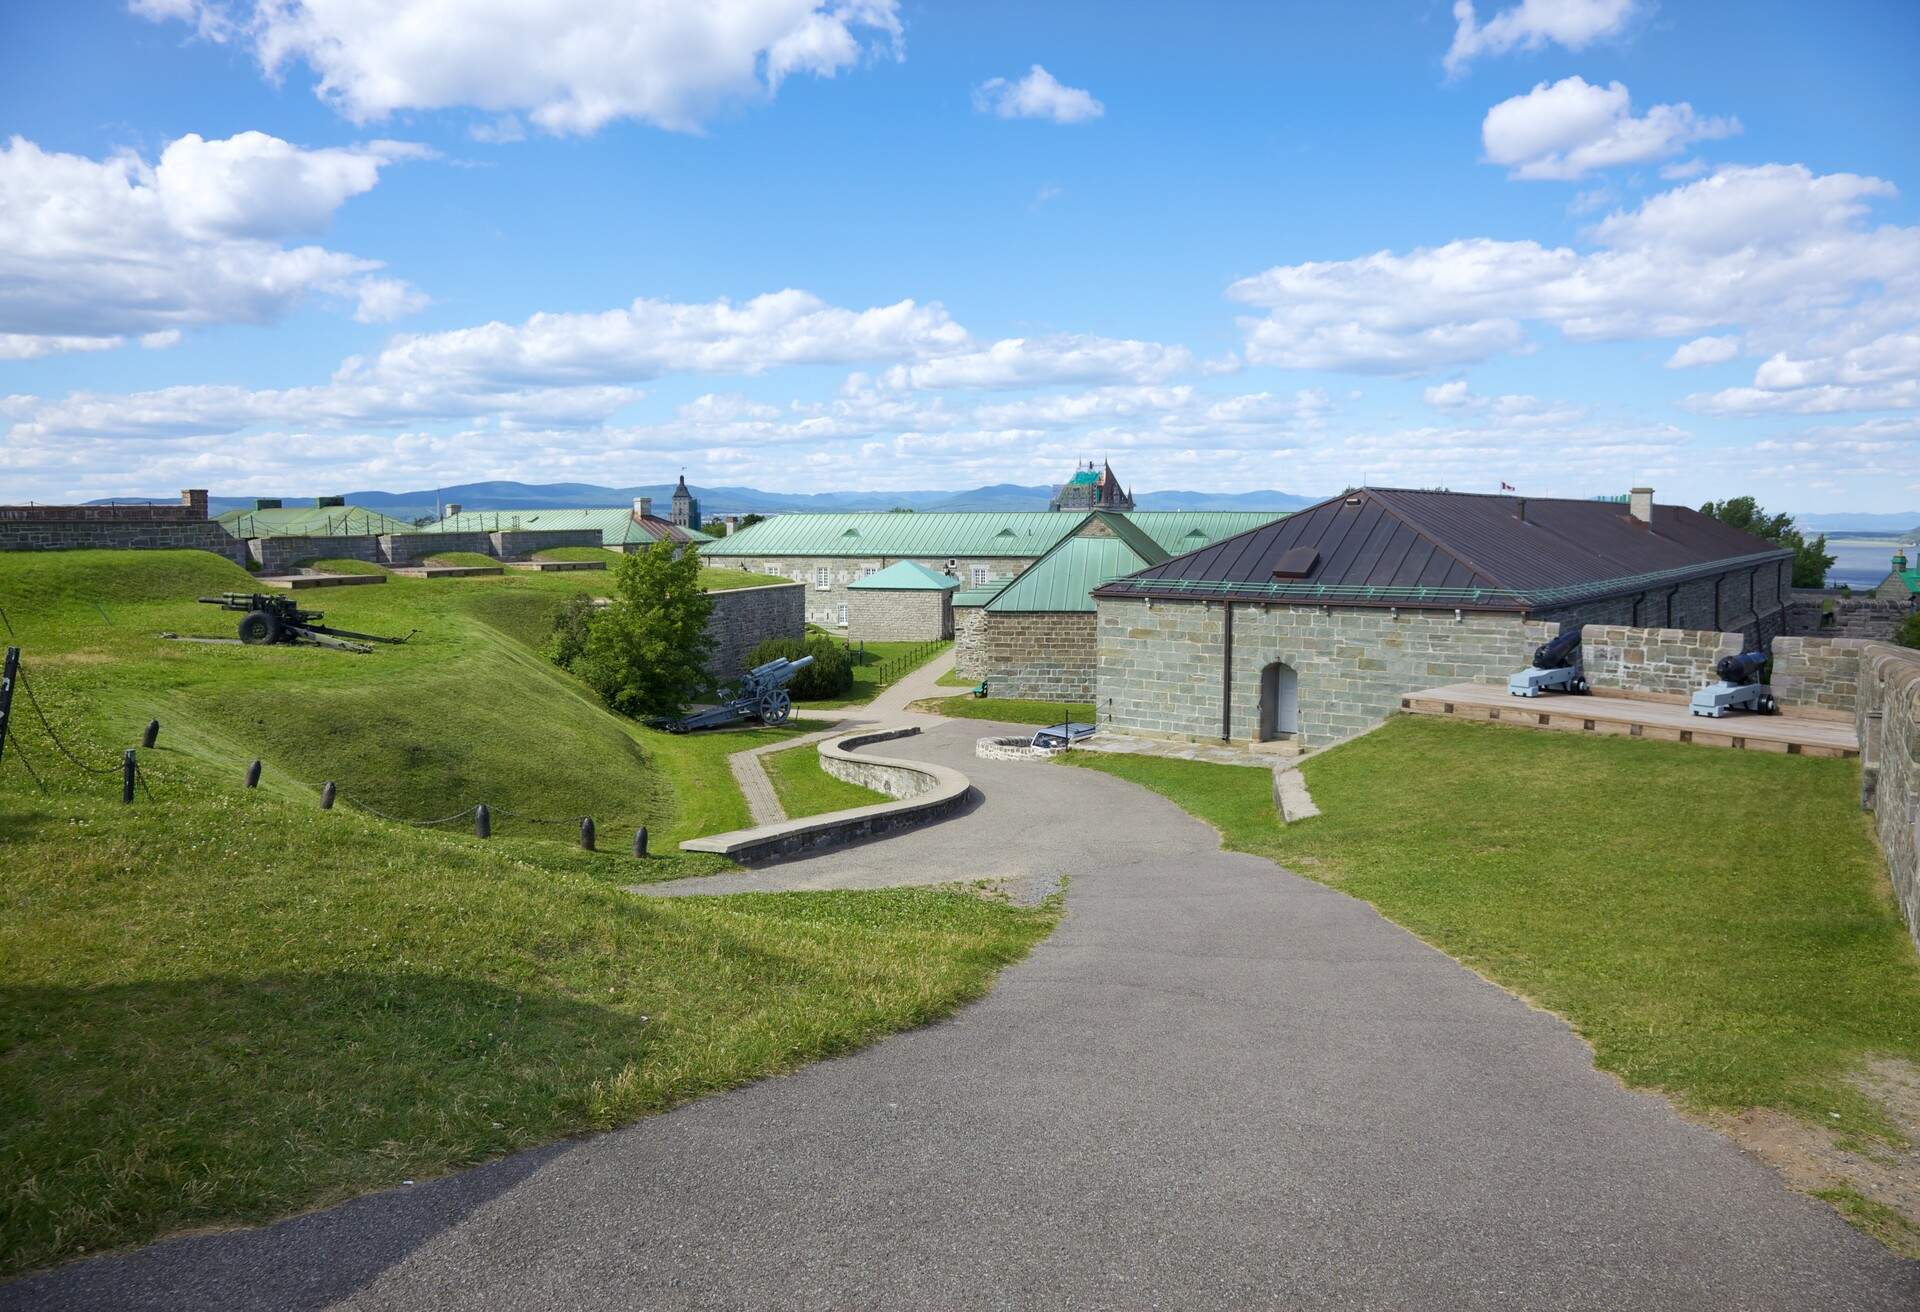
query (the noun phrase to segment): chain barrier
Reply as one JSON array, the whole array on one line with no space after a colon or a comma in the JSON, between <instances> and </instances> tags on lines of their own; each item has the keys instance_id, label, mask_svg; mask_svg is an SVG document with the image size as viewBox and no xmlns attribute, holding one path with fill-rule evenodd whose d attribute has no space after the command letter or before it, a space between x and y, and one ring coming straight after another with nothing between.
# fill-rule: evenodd
<instances>
[{"instance_id":1,"label":"chain barrier","mask_svg":"<svg viewBox=\"0 0 1920 1312\"><path fill-rule=\"evenodd\" d=\"M92 766L79 759L59 737L38 702L23 665L20 677L20 685L27 694L28 700L46 733L65 758L77 768L85 772L103 774L118 774L123 767L118 763L108 766Z\"/></svg>"},{"instance_id":2,"label":"chain barrier","mask_svg":"<svg viewBox=\"0 0 1920 1312\"><path fill-rule=\"evenodd\" d=\"M348 805L387 821L419 828L429 828L466 819L472 816L476 808L470 807L445 817L431 820L417 820L391 815L355 798L340 795L340 800L345 801Z\"/></svg>"}]
</instances>

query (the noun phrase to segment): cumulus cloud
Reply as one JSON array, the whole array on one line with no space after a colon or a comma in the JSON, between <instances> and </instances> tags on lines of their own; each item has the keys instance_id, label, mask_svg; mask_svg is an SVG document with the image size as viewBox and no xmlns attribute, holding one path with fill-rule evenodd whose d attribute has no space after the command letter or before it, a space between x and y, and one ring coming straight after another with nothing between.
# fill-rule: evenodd
<instances>
[{"instance_id":1,"label":"cumulus cloud","mask_svg":"<svg viewBox=\"0 0 1920 1312\"><path fill-rule=\"evenodd\" d=\"M884 385L897 389L983 388L1004 389L1048 384L1123 381L1158 381L1193 368L1192 354L1185 348L1144 341L1115 339L1086 335L1060 335L1046 338L1014 338L1001 340L979 349L943 355L915 364L897 366L882 376Z\"/></svg>"},{"instance_id":2,"label":"cumulus cloud","mask_svg":"<svg viewBox=\"0 0 1920 1312\"><path fill-rule=\"evenodd\" d=\"M1740 130L1737 119L1698 116L1687 102L1652 106L1644 115L1634 116L1627 87L1617 81L1605 86L1592 85L1576 75L1551 84L1540 82L1531 91L1494 105L1486 114L1481 130L1487 162L1507 166L1515 179L1574 180L1594 170L1673 156L1694 141L1728 136Z\"/></svg>"},{"instance_id":3,"label":"cumulus cloud","mask_svg":"<svg viewBox=\"0 0 1920 1312\"><path fill-rule=\"evenodd\" d=\"M975 87L972 102L977 112L988 113L1001 118L1032 118L1067 124L1089 121L1104 115L1104 105L1085 90L1063 85L1039 64L1034 64L1026 76L1015 81L997 77Z\"/></svg>"},{"instance_id":4,"label":"cumulus cloud","mask_svg":"<svg viewBox=\"0 0 1920 1312\"><path fill-rule=\"evenodd\" d=\"M1678 346L1666 363L1668 369L1681 369L1727 362L1740 354L1740 339L1736 336L1701 336Z\"/></svg>"},{"instance_id":5,"label":"cumulus cloud","mask_svg":"<svg viewBox=\"0 0 1920 1312\"><path fill-rule=\"evenodd\" d=\"M1791 336L1878 304L1890 315L1920 304L1920 228L1866 225L1869 203L1894 192L1883 180L1849 174L1815 175L1799 164L1733 167L1650 198L1635 210L1613 213L1592 229L1592 250L1472 237L1403 253L1383 251L1353 259L1278 266L1230 285L1229 297L1266 312L1243 320L1249 362L1287 367L1418 374L1529 347L1528 324L1548 325L1574 341L1693 336L1736 324Z\"/></svg>"},{"instance_id":6,"label":"cumulus cloud","mask_svg":"<svg viewBox=\"0 0 1920 1312\"><path fill-rule=\"evenodd\" d=\"M148 335L213 323L271 322L314 291L344 297L391 311L417 308L425 299L396 278L369 279L380 262L288 241L323 229L343 202L372 188L386 165L420 152L400 142L310 151L257 131L217 141L190 134L167 144L154 165L127 151L101 160L47 151L17 135L0 150L0 334L39 340L38 347L12 347L14 355L118 346L130 335Z\"/></svg>"},{"instance_id":7,"label":"cumulus cloud","mask_svg":"<svg viewBox=\"0 0 1920 1312\"><path fill-rule=\"evenodd\" d=\"M1852 325L1837 334L1806 343L1799 349L1774 353L1757 368L1752 385L1687 397L1682 404L1697 412L1719 415L1772 414L1819 414L1878 409L1904 409L1920 406L1920 323L1866 338L1863 326Z\"/></svg>"},{"instance_id":8,"label":"cumulus cloud","mask_svg":"<svg viewBox=\"0 0 1920 1312\"><path fill-rule=\"evenodd\" d=\"M831 78L874 50L897 53L902 36L897 0L482 0L456 5L436 0L136 0L135 10L156 21L187 21L206 39L246 45L268 76L277 77L296 62L312 68L319 97L353 122L370 122L399 111L468 108L500 115L522 113L550 133L591 133L612 120L631 119L689 132L730 104L772 98L783 79L802 74Z\"/></svg>"},{"instance_id":9,"label":"cumulus cloud","mask_svg":"<svg viewBox=\"0 0 1920 1312\"><path fill-rule=\"evenodd\" d=\"M1457 0L1452 9L1457 28L1443 64L1449 76L1460 76L1474 59L1487 55L1499 55L1515 50L1536 51L1551 43L1578 51L1601 39L1621 34L1636 13L1636 0L1521 0L1480 25L1473 0Z\"/></svg>"}]
</instances>

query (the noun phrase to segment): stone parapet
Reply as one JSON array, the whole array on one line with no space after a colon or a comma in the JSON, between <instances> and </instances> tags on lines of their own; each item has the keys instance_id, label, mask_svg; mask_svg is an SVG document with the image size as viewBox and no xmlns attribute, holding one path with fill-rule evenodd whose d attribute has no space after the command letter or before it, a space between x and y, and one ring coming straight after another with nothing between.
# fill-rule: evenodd
<instances>
[{"instance_id":1,"label":"stone parapet","mask_svg":"<svg viewBox=\"0 0 1920 1312\"><path fill-rule=\"evenodd\" d=\"M1673 700L1688 700L1694 691L1716 681L1715 665L1722 656L1738 654L1745 647L1743 633L1671 628L1645 628L1617 625L1588 624L1582 628L1581 660L1588 680L1595 688Z\"/></svg>"},{"instance_id":2,"label":"stone parapet","mask_svg":"<svg viewBox=\"0 0 1920 1312\"><path fill-rule=\"evenodd\" d=\"M1871 641L1859 649L1859 681L1856 712L1861 748L1861 806L1873 813L1875 832L1886 859L1889 877L1916 944L1920 944L1920 851L1916 851L1916 826L1920 824L1920 668L1920 652Z\"/></svg>"},{"instance_id":3,"label":"stone parapet","mask_svg":"<svg viewBox=\"0 0 1920 1312\"><path fill-rule=\"evenodd\" d=\"M1795 713L1854 718L1859 710L1862 661L1879 644L1863 639L1788 636L1775 639L1772 650L1773 662L1771 681L1775 696L1783 708Z\"/></svg>"}]
</instances>

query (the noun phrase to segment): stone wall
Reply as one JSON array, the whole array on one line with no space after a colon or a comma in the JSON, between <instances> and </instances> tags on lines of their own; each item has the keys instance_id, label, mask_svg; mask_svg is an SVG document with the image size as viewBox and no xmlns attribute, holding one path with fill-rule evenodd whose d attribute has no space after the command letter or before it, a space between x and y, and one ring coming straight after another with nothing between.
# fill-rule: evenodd
<instances>
[{"instance_id":1,"label":"stone wall","mask_svg":"<svg viewBox=\"0 0 1920 1312\"><path fill-rule=\"evenodd\" d=\"M863 589L850 589L848 638L855 640L890 641L924 641L944 639L952 636L951 589Z\"/></svg>"},{"instance_id":2,"label":"stone wall","mask_svg":"<svg viewBox=\"0 0 1920 1312\"><path fill-rule=\"evenodd\" d=\"M1917 828L1920 824L1920 652L1874 641L1860 646L1856 718L1861 744L1862 807L1872 812L1876 834L1886 859L1890 878L1916 944L1920 944L1920 852L1916 851Z\"/></svg>"},{"instance_id":3,"label":"stone wall","mask_svg":"<svg viewBox=\"0 0 1920 1312\"><path fill-rule=\"evenodd\" d=\"M1795 590L1789 603L1786 632L1793 635L1890 640L1900 624L1915 609L1913 597L1902 594L1895 598L1884 598L1876 594L1843 595L1836 590Z\"/></svg>"},{"instance_id":4,"label":"stone wall","mask_svg":"<svg viewBox=\"0 0 1920 1312\"><path fill-rule=\"evenodd\" d=\"M1863 639L1786 636L1774 640L1771 685L1782 708L1798 713L1812 713L1852 718L1857 711L1863 658L1877 644Z\"/></svg>"},{"instance_id":5,"label":"stone wall","mask_svg":"<svg viewBox=\"0 0 1920 1312\"><path fill-rule=\"evenodd\" d=\"M1740 653L1746 641L1740 633L1666 628L1648 629L1614 625L1589 624L1582 629L1581 660L1588 680L1595 688L1685 700L1696 690L1716 681L1714 665L1722 656Z\"/></svg>"},{"instance_id":6,"label":"stone wall","mask_svg":"<svg viewBox=\"0 0 1920 1312\"><path fill-rule=\"evenodd\" d=\"M1787 631L1791 560L1782 560L1618 597L1533 612L1533 618L1581 624L1740 633L1748 645L1766 645L1774 636Z\"/></svg>"},{"instance_id":7,"label":"stone wall","mask_svg":"<svg viewBox=\"0 0 1920 1312\"><path fill-rule=\"evenodd\" d=\"M207 516L207 492L197 489L184 492L178 504L113 506L60 506L18 505L0 506L0 551L29 551L79 549L194 549L210 551L243 566L248 560L246 547Z\"/></svg>"},{"instance_id":8,"label":"stone wall","mask_svg":"<svg viewBox=\"0 0 1920 1312\"><path fill-rule=\"evenodd\" d=\"M525 558L539 551L563 547L602 547L604 537L599 529L574 529L570 530L505 530L488 533L490 547L482 549L503 560Z\"/></svg>"},{"instance_id":9,"label":"stone wall","mask_svg":"<svg viewBox=\"0 0 1920 1312\"><path fill-rule=\"evenodd\" d=\"M427 556L448 552L471 552L493 555L493 534L483 531L412 533L382 535L378 538L382 560L393 565L404 565Z\"/></svg>"},{"instance_id":10,"label":"stone wall","mask_svg":"<svg viewBox=\"0 0 1920 1312\"><path fill-rule=\"evenodd\" d=\"M900 560L910 559L936 572L953 574L964 588L972 586L979 570L988 578L1012 577L1032 564L1035 557L918 557L782 556L724 555L702 552L703 560L708 564L783 577L802 583L806 588L805 620L829 629L840 626L840 607L847 607L850 621L852 599L860 594L847 585ZM953 571L945 569L949 558L955 560ZM825 571L823 587L818 571Z\"/></svg>"},{"instance_id":11,"label":"stone wall","mask_svg":"<svg viewBox=\"0 0 1920 1312\"><path fill-rule=\"evenodd\" d=\"M378 539L371 535L305 536L258 537L246 540L247 555L263 574L276 575L288 573L301 561L326 558L359 560L374 563L384 563Z\"/></svg>"},{"instance_id":12,"label":"stone wall","mask_svg":"<svg viewBox=\"0 0 1920 1312\"><path fill-rule=\"evenodd\" d=\"M754 647L769 638L799 638L804 636L804 591L799 585L788 583L710 592L714 604L706 630L715 642L705 668L716 684L733 684L748 667L746 660Z\"/></svg>"},{"instance_id":13,"label":"stone wall","mask_svg":"<svg viewBox=\"0 0 1920 1312\"><path fill-rule=\"evenodd\" d=\"M975 656L980 676L989 682L989 696L1044 701L1091 701L1095 693L1095 673L1098 663L1096 614L1080 612L984 612L975 636Z\"/></svg>"},{"instance_id":14,"label":"stone wall","mask_svg":"<svg viewBox=\"0 0 1920 1312\"><path fill-rule=\"evenodd\" d=\"M976 679L984 677L984 663L980 644L986 612L981 606L954 607L953 616L955 670L960 676Z\"/></svg>"},{"instance_id":15,"label":"stone wall","mask_svg":"<svg viewBox=\"0 0 1920 1312\"><path fill-rule=\"evenodd\" d=\"M1402 695L1456 681L1503 684L1513 671L1524 667L1534 647L1556 633L1558 625L1500 613L1399 610L1234 603L1230 738L1240 742L1259 735L1262 671L1270 662L1283 662L1296 672L1297 741L1314 748L1345 739L1370 728L1397 710ZM1098 599L1096 709L1100 724L1152 736L1198 739L1221 738L1224 608L1220 604L1102 599Z\"/></svg>"}]
</instances>

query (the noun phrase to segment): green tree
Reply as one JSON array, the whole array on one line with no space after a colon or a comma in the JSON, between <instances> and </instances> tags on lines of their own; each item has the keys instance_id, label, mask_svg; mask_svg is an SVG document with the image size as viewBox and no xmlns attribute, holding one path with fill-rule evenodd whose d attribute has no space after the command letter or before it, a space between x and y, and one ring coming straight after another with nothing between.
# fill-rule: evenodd
<instances>
[{"instance_id":1,"label":"green tree","mask_svg":"<svg viewBox=\"0 0 1920 1312\"><path fill-rule=\"evenodd\" d=\"M713 538L724 538L727 534L729 529L723 520L714 519L706 522L702 527L702 532Z\"/></svg>"},{"instance_id":2,"label":"green tree","mask_svg":"<svg viewBox=\"0 0 1920 1312\"><path fill-rule=\"evenodd\" d=\"M766 517L756 513L749 513L740 519L738 529L745 529L764 521Z\"/></svg>"},{"instance_id":3,"label":"green tree","mask_svg":"<svg viewBox=\"0 0 1920 1312\"><path fill-rule=\"evenodd\" d=\"M1920 611L1905 617L1894 632L1893 641L1903 647L1920 649Z\"/></svg>"},{"instance_id":4,"label":"green tree","mask_svg":"<svg viewBox=\"0 0 1920 1312\"><path fill-rule=\"evenodd\" d=\"M615 568L614 601L591 619L584 651L572 666L616 711L636 717L680 715L689 700L710 685L704 668L713 644L706 627L714 602L699 584L700 560L695 552L676 553L674 543L663 538L645 551L625 556Z\"/></svg>"},{"instance_id":5,"label":"green tree","mask_svg":"<svg viewBox=\"0 0 1920 1312\"><path fill-rule=\"evenodd\" d=\"M1784 513L1768 514L1752 496L1741 496L1718 502L1709 501L1701 507L1701 512L1731 526L1794 551L1792 586L1807 588L1822 588L1835 558L1826 551L1826 539L1823 533L1810 542L1793 524L1791 516Z\"/></svg>"}]
</instances>

